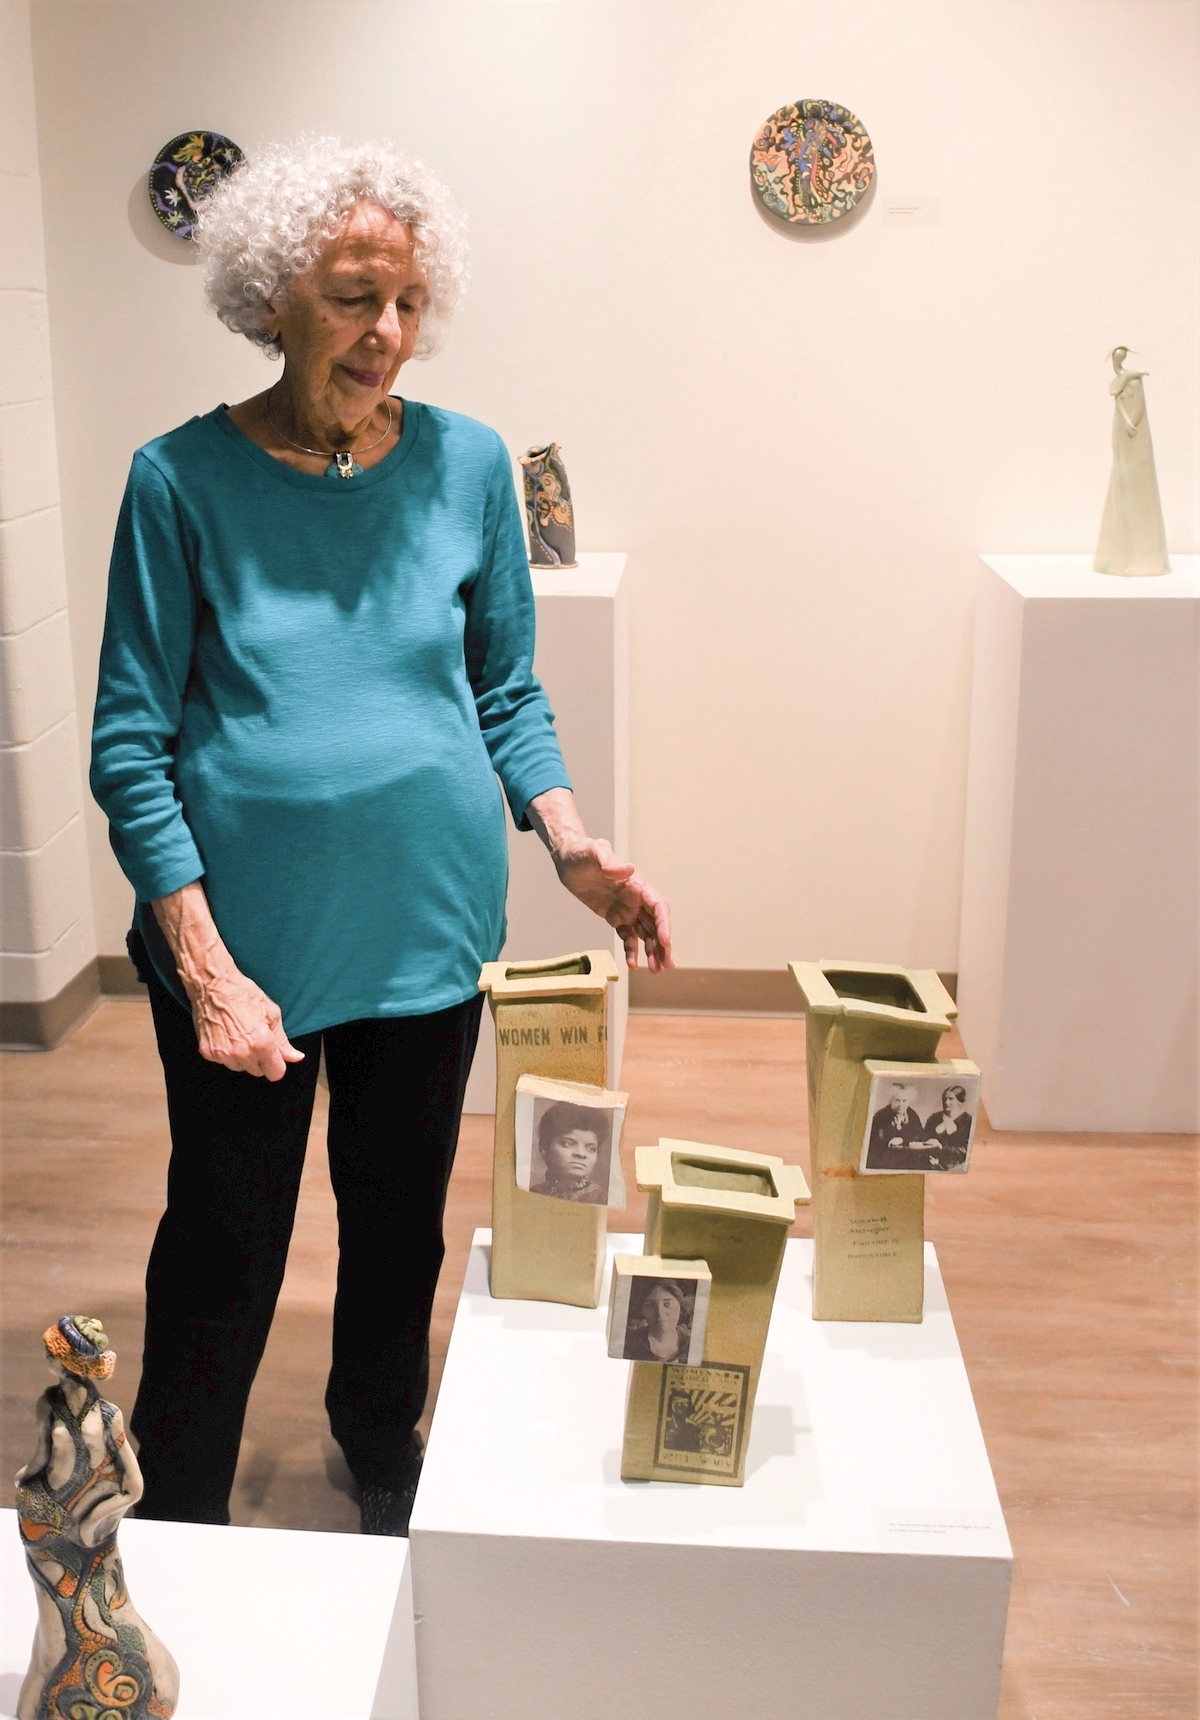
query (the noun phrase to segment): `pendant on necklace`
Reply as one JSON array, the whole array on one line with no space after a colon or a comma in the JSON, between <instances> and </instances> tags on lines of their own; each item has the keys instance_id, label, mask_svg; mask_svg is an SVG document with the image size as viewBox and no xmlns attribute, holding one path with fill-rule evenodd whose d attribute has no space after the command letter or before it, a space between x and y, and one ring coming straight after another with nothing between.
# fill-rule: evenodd
<instances>
[{"instance_id":1,"label":"pendant on necklace","mask_svg":"<svg viewBox=\"0 0 1200 1720\"><path fill-rule=\"evenodd\" d=\"M327 476L336 475L341 478L348 480L357 475L361 475L363 468L355 463L353 455L350 451L339 451L334 454L334 458L327 470Z\"/></svg>"}]
</instances>

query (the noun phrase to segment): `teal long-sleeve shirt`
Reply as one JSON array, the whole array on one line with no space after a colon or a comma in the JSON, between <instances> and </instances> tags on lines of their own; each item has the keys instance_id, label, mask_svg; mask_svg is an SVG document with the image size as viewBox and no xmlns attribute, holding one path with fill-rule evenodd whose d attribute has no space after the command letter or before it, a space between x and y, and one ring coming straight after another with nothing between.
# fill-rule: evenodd
<instances>
[{"instance_id":1,"label":"teal long-sleeve shirt","mask_svg":"<svg viewBox=\"0 0 1200 1720\"><path fill-rule=\"evenodd\" d=\"M455 414L405 401L401 440L383 461L350 480L295 472L249 441L220 406L136 453L116 532L93 737L92 790L109 820L113 849L138 898L138 922L161 976L181 998L178 976L148 903L200 877L233 960L280 1005L289 1035L361 1018L432 1013L472 996L482 962L497 957L504 939L508 847L498 777L519 827L531 798L568 782L545 694L533 673L534 607L523 533L506 450L494 431Z\"/></svg>"}]
</instances>

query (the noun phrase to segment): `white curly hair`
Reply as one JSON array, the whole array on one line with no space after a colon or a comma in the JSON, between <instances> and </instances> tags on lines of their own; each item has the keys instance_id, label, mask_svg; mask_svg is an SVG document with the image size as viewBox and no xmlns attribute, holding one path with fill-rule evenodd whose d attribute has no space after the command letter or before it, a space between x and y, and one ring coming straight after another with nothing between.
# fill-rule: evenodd
<instances>
[{"instance_id":1,"label":"white curly hair","mask_svg":"<svg viewBox=\"0 0 1200 1720\"><path fill-rule=\"evenodd\" d=\"M429 292L414 355L428 357L437 349L447 321L468 281L465 215L442 183L422 162L405 157L389 143L347 145L333 137L305 134L291 142L269 144L220 185L201 210L195 238L205 266L206 299L221 321L262 348L269 357L280 357L280 345L268 332L270 302L286 294L289 282L311 268L324 244L336 235L351 206L361 197L373 201L411 227Z\"/></svg>"}]
</instances>

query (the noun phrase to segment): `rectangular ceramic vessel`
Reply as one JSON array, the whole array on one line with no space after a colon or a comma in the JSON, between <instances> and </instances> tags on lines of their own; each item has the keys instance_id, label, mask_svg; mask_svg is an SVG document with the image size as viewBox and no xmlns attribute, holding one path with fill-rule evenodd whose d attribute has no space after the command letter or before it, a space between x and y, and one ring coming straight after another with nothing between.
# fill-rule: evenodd
<instances>
[{"instance_id":1,"label":"rectangular ceramic vessel","mask_svg":"<svg viewBox=\"0 0 1200 1720\"><path fill-rule=\"evenodd\" d=\"M789 964L805 1000L814 1240L814 1317L819 1320L921 1322L924 1290L923 1245L924 1177L862 1177L858 1163L870 1087L869 1058L934 1064L939 1041L955 1016L955 1004L934 972L881 965L823 962Z\"/></svg>"},{"instance_id":2,"label":"rectangular ceramic vessel","mask_svg":"<svg viewBox=\"0 0 1200 1720\"><path fill-rule=\"evenodd\" d=\"M796 1204L810 1198L802 1171L776 1157L686 1141L662 1140L657 1146L636 1149L637 1186L650 1194L645 1231L645 1252L680 1260L704 1260L712 1276L702 1366L670 1367L635 1361L631 1368L621 1469L623 1479L686 1481L739 1487L744 1481L746 1448L778 1275Z\"/></svg>"},{"instance_id":3,"label":"rectangular ceramic vessel","mask_svg":"<svg viewBox=\"0 0 1200 1720\"><path fill-rule=\"evenodd\" d=\"M607 988L618 976L612 954L594 950L543 962L489 963L482 970L479 985L488 995L495 1025L497 1067L493 1179L492 1295L499 1298L553 1301L591 1308L598 1306L604 1262L607 1208L549 1199L517 1188L514 1115L517 1079L524 1073L604 1086L607 1073Z\"/></svg>"}]
</instances>

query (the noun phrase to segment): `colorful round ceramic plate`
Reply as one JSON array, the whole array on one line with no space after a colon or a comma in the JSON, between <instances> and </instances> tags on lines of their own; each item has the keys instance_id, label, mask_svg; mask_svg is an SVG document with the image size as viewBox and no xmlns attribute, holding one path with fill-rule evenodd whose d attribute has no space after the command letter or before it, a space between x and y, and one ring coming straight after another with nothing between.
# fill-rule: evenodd
<instances>
[{"instance_id":1,"label":"colorful round ceramic plate","mask_svg":"<svg viewBox=\"0 0 1200 1720\"><path fill-rule=\"evenodd\" d=\"M210 131L194 131L174 137L158 154L150 171L148 185L151 204L157 217L168 230L185 240L193 239L199 208L220 182L245 160L242 150L227 137Z\"/></svg>"},{"instance_id":2,"label":"colorful round ceramic plate","mask_svg":"<svg viewBox=\"0 0 1200 1720\"><path fill-rule=\"evenodd\" d=\"M875 166L871 140L858 118L839 104L810 98L781 107L765 122L753 144L750 161L752 181L758 197L771 214L797 224L828 224L849 212L866 192L874 176Z\"/></svg>"}]
</instances>

